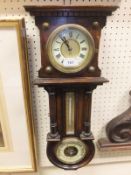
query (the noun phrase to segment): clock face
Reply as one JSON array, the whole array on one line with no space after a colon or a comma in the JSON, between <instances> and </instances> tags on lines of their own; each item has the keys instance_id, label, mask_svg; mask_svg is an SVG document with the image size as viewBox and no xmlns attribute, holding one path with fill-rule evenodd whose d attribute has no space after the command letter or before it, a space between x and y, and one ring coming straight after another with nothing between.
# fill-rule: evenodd
<instances>
[{"instance_id":1,"label":"clock face","mask_svg":"<svg viewBox=\"0 0 131 175\"><path fill-rule=\"evenodd\" d=\"M74 164L81 161L85 156L87 154L88 150L86 146L82 141L77 138L73 137L69 137L71 138L64 138L61 142L56 145L55 150L55 154L58 159L59 160L64 163L70 164Z\"/></svg>"},{"instance_id":2,"label":"clock face","mask_svg":"<svg viewBox=\"0 0 131 175\"><path fill-rule=\"evenodd\" d=\"M47 49L49 58L52 65L58 70L65 73L73 73L78 72L85 68L90 62L93 57L95 48L94 43L94 41L90 33L83 27L79 25L73 24L67 24L63 25L54 30L49 37L47 44Z\"/></svg>"}]
</instances>

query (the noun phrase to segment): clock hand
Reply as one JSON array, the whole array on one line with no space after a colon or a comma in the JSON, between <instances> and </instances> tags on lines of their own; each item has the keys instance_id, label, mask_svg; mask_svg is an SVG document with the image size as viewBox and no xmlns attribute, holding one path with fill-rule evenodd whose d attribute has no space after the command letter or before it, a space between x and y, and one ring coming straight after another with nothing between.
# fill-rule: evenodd
<instances>
[{"instance_id":1,"label":"clock hand","mask_svg":"<svg viewBox=\"0 0 131 175\"><path fill-rule=\"evenodd\" d=\"M72 49L69 44L69 41L64 37L63 36L64 40L64 41L68 48L68 51L72 51Z\"/></svg>"},{"instance_id":2,"label":"clock hand","mask_svg":"<svg viewBox=\"0 0 131 175\"><path fill-rule=\"evenodd\" d=\"M69 45L69 41L64 37L61 37L60 35L61 40L65 43L68 49L68 51L72 51L72 49Z\"/></svg>"}]
</instances>

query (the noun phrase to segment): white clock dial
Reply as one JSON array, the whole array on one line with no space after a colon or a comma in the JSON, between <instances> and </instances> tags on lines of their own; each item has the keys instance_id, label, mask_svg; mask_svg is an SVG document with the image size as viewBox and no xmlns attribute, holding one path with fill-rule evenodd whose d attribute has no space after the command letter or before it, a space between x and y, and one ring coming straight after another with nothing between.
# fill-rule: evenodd
<instances>
[{"instance_id":1,"label":"white clock dial","mask_svg":"<svg viewBox=\"0 0 131 175\"><path fill-rule=\"evenodd\" d=\"M94 42L92 37L87 30L83 27L79 25L71 24L66 24L68 25L63 25L59 27L50 35L47 45L50 61L55 68L63 72L68 73L75 72L79 71L89 64L89 63L93 56L94 52Z\"/></svg>"},{"instance_id":2,"label":"white clock dial","mask_svg":"<svg viewBox=\"0 0 131 175\"><path fill-rule=\"evenodd\" d=\"M65 29L65 30L56 35L56 36L52 44L52 52L55 59L58 63L64 67L75 67L80 65L84 60L87 56L89 51L89 46L87 38L82 32L77 29Z\"/></svg>"}]
</instances>

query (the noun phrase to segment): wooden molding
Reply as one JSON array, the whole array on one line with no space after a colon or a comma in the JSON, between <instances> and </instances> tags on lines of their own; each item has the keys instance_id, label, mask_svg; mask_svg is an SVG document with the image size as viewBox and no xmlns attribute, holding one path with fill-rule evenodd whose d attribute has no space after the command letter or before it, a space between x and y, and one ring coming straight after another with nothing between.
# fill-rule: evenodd
<instances>
[{"instance_id":1,"label":"wooden molding","mask_svg":"<svg viewBox=\"0 0 131 175\"><path fill-rule=\"evenodd\" d=\"M62 86L60 85L88 85L86 84L102 85L104 83L109 82L106 78L100 77L80 77L76 78L76 77L74 78L58 78L60 79L56 78L39 78L34 81L35 86L36 85L43 86L50 85L50 86L58 85Z\"/></svg>"},{"instance_id":2,"label":"wooden molding","mask_svg":"<svg viewBox=\"0 0 131 175\"><path fill-rule=\"evenodd\" d=\"M131 150L131 142L123 143L114 143L110 142L107 138L102 138L98 140L97 145L98 149L101 151L120 151Z\"/></svg>"},{"instance_id":3,"label":"wooden molding","mask_svg":"<svg viewBox=\"0 0 131 175\"><path fill-rule=\"evenodd\" d=\"M25 6L23 7L27 10L26 11L30 12L31 15L40 16L58 16L72 17L81 16L91 16L89 15L96 16L105 16L112 15L110 14L118 8L118 6Z\"/></svg>"}]
</instances>

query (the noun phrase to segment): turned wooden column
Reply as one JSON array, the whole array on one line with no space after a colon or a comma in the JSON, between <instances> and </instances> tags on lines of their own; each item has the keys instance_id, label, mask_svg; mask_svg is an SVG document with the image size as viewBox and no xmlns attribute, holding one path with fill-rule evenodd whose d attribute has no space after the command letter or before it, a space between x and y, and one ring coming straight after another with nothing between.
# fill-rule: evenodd
<instances>
[{"instance_id":1,"label":"turned wooden column","mask_svg":"<svg viewBox=\"0 0 131 175\"><path fill-rule=\"evenodd\" d=\"M50 133L47 135L51 138L55 138L59 135L58 131L57 120L57 112L56 107L57 109L56 98L56 90L53 88L46 88L47 92L48 90L49 98L49 103L50 117Z\"/></svg>"},{"instance_id":2,"label":"turned wooden column","mask_svg":"<svg viewBox=\"0 0 131 175\"><path fill-rule=\"evenodd\" d=\"M91 110L92 96L92 91L90 91L86 90L84 93L84 109L83 107L84 111L83 116L84 120L83 121L83 128L82 135L87 136L89 136L91 133L90 129L91 123L90 125L91 120L90 122L91 118Z\"/></svg>"}]
</instances>

